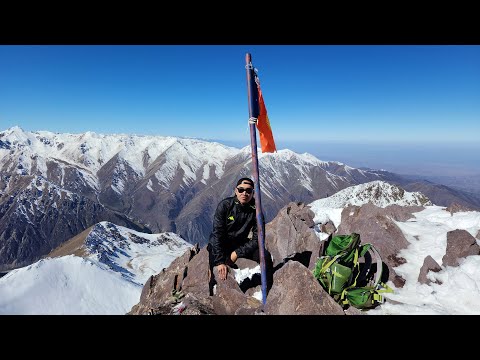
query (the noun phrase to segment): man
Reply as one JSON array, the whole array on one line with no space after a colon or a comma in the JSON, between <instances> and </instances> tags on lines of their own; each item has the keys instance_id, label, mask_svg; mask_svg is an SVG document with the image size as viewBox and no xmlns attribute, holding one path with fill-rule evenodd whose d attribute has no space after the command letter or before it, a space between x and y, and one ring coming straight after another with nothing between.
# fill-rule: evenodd
<instances>
[{"instance_id":1,"label":"man","mask_svg":"<svg viewBox=\"0 0 480 360\"><path fill-rule=\"evenodd\" d=\"M213 221L213 229L210 235L208 247L211 273L213 274L213 268L217 266L218 274L220 280L226 280L229 268L234 265L238 258L247 258L260 263L258 242L256 212L254 194L254 181L246 177L238 180L235 189L235 196L225 198L218 204ZM270 288L273 280L273 264L270 253L265 249L264 257L265 259L267 284L267 292ZM214 280L212 275L211 286L213 286Z\"/></svg>"}]
</instances>

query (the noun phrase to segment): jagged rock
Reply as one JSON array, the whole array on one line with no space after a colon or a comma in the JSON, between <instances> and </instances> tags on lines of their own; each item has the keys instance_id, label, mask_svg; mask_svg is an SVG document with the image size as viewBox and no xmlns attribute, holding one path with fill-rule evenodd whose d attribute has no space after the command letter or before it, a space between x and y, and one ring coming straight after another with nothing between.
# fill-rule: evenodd
<instances>
[{"instance_id":1,"label":"jagged rock","mask_svg":"<svg viewBox=\"0 0 480 360\"><path fill-rule=\"evenodd\" d=\"M366 315L366 312L356 308L352 306L350 306L343 312L347 315Z\"/></svg>"},{"instance_id":2,"label":"jagged rock","mask_svg":"<svg viewBox=\"0 0 480 360\"><path fill-rule=\"evenodd\" d=\"M442 259L442 265L447 266L458 266L458 260L466 257L470 255L480 255L480 247L477 243L476 240L468 231L460 229L456 229L447 233L447 244L446 253Z\"/></svg>"},{"instance_id":3,"label":"jagged rock","mask_svg":"<svg viewBox=\"0 0 480 360\"><path fill-rule=\"evenodd\" d=\"M148 315L216 315L212 307L198 300L193 294L188 294L179 300L170 301L149 310Z\"/></svg>"},{"instance_id":4,"label":"jagged rock","mask_svg":"<svg viewBox=\"0 0 480 360\"><path fill-rule=\"evenodd\" d=\"M290 209L290 214L296 218L304 222L307 227L312 228L313 228L315 224L313 220L313 219L315 215L311 209L303 203L296 203L298 209L296 209L292 206L291 211Z\"/></svg>"},{"instance_id":5,"label":"jagged rock","mask_svg":"<svg viewBox=\"0 0 480 360\"><path fill-rule=\"evenodd\" d=\"M225 280L219 280L217 270L215 267L214 273L217 284L215 286L215 294L212 298L212 303L216 314L223 315L254 315L258 309L259 310L262 304L259 300L247 295L240 289L239 285L233 276L233 272L230 270Z\"/></svg>"},{"instance_id":6,"label":"jagged rock","mask_svg":"<svg viewBox=\"0 0 480 360\"><path fill-rule=\"evenodd\" d=\"M244 293L240 288L234 277L234 270L230 269L226 281L217 280L215 287L215 295L210 296L208 269L208 252L206 247L199 250L197 245L174 260L168 268L164 269L158 274L149 278L143 288L139 303L133 306L128 314L135 315L147 314L158 315L168 315L179 314L183 315L194 314L219 314L223 315L246 314L258 314L262 303L258 300ZM252 268L259 264L247 259L238 259L237 264L238 269ZM214 277L218 279L217 269L214 269Z\"/></svg>"},{"instance_id":7,"label":"jagged rock","mask_svg":"<svg viewBox=\"0 0 480 360\"><path fill-rule=\"evenodd\" d=\"M334 223L330 220L325 223L326 224L321 224L320 229L321 232L328 234L334 234L337 230L336 225L335 227Z\"/></svg>"},{"instance_id":8,"label":"jagged rock","mask_svg":"<svg viewBox=\"0 0 480 360\"><path fill-rule=\"evenodd\" d=\"M145 284L142 290L139 303L133 306L128 314L137 315L150 313L153 309L157 309L166 303L170 304L170 300L174 291L181 291L183 279L186 274L187 265L195 255L197 250L196 247L188 250L181 256L177 258L171 263L169 267L164 269L158 274L150 277ZM208 281L207 283L207 290L208 288Z\"/></svg>"},{"instance_id":9,"label":"jagged rock","mask_svg":"<svg viewBox=\"0 0 480 360\"><path fill-rule=\"evenodd\" d=\"M253 260L245 258L238 258L235 264L240 270L249 269L253 269L258 266L259 266L259 263L258 263Z\"/></svg>"},{"instance_id":10,"label":"jagged rock","mask_svg":"<svg viewBox=\"0 0 480 360\"><path fill-rule=\"evenodd\" d=\"M202 299L210 295L209 286L209 279L208 270L209 272L208 253L206 247L204 247L195 255L187 265L185 271L186 273L182 283L182 290L186 293L191 293Z\"/></svg>"},{"instance_id":11,"label":"jagged rock","mask_svg":"<svg viewBox=\"0 0 480 360\"><path fill-rule=\"evenodd\" d=\"M404 278L396 274L395 275L391 280L397 289L398 288L402 288L405 284L405 282L406 282Z\"/></svg>"},{"instance_id":12,"label":"jagged rock","mask_svg":"<svg viewBox=\"0 0 480 360\"><path fill-rule=\"evenodd\" d=\"M322 287L310 270L300 263L295 261L289 261L275 272L273 285L267 297L265 308L265 314L271 315L344 315L342 307L334 301Z\"/></svg>"},{"instance_id":13,"label":"jagged rock","mask_svg":"<svg viewBox=\"0 0 480 360\"><path fill-rule=\"evenodd\" d=\"M427 274L430 270L431 271L437 272L441 270L441 266L429 255L424 259L424 262L420 270L420 272L418 278L418 282L422 284L428 284L432 281L431 280L427 278Z\"/></svg>"},{"instance_id":14,"label":"jagged rock","mask_svg":"<svg viewBox=\"0 0 480 360\"><path fill-rule=\"evenodd\" d=\"M321 242L313 230L314 224L313 220L314 214L312 210L304 204L291 202L279 211L278 215L271 222L266 225L266 229L265 246L271 254L273 258L273 265L276 266L284 261L284 259L293 257L297 254L303 253L307 257L305 266L312 270L320 253Z\"/></svg>"},{"instance_id":15,"label":"jagged rock","mask_svg":"<svg viewBox=\"0 0 480 360\"><path fill-rule=\"evenodd\" d=\"M215 287L214 295L210 295L208 289L208 275L202 275L208 271L208 254L205 247L197 253L193 250L188 251L180 257L174 260L170 266L148 280L143 289L139 304L134 305L128 314L135 314L170 315L179 314L183 315L192 314L249 315L272 314L344 314L342 308L325 291L313 276L312 272L299 262L291 260L285 263L274 275L274 284L268 295L265 306L260 300L243 292L234 277L235 273L232 268L225 280L219 280L216 267L213 274L217 280ZM255 262L245 259L238 261L240 266L258 266ZM268 305L268 310L263 310Z\"/></svg>"},{"instance_id":16,"label":"jagged rock","mask_svg":"<svg viewBox=\"0 0 480 360\"><path fill-rule=\"evenodd\" d=\"M456 203L453 203L447 207L446 210L450 212L453 216L453 214L459 212L476 211L468 207L468 206Z\"/></svg>"},{"instance_id":17,"label":"jagged rock","mask_svg":"<svg viewBox=\"0 0 480 360\"><path fill-rule=\"evenodd\" d=\"M240 307L235 311L235 315L264 315L263 310L262 302L259 300L253 297L247 296L247 301Z\"/></svg>"},{"instance_id":18,"label":"jagged rock","mask_svg":"<svg viewBox=\"0 0 480 360\"><path fill-rule=\"evenodd\" d=\"M183 310L180 314L183 315L215 315L215 312L212 306L210 306L206 301L201 301L192 294L187 294L182 302Z\"/></svg>"},{"instance_id":19,"label":"jagged rock","mask_svg":"<svg viewBox=\"0 0 480 360\"><path fill-rule=\"evenodd\" d=\"M425 209L420 206L407 206L391 205L384 208L378 207L370 203L367 203L360 207L351 205L347 206L342 212L341 221L337 234L348 234L355 232L360 234L362 243L372 243L381 255L382 259L388 268L388 279L394 282L396 286L403 285L398 276L393 269L406 261L396 256L399 251L408 247L409 243L405 238L402 232L394 222L394 220L403 222L413 217L413 213Z\"/></svg>"},{"instance_id":20,"label":"jagged rock","mask_svg":"<svg viewBox=\"0 0 480 360\"><path fill-rule=\"evenodd\" d=\"M479 230L476 235L476 237L475 235L476 239L480 240L480 230Z\"/></svg>"},{"instance_id":21,"label":"jagged rock","mask_svg":"<svg viewBox=\"0 0 480 360\"><path fill-rule=\"evenodd\" d=\"M262 290L262 288L261 283L260 285L253 287L248 287L245 292L246 295L249 296L253 296L256 294L254 293L261 292ZM243 291L242 285L243 284L240 284L242 289ZM261 282L261 278L260 280L260 284Z\"/></svg>"}]
</instances>

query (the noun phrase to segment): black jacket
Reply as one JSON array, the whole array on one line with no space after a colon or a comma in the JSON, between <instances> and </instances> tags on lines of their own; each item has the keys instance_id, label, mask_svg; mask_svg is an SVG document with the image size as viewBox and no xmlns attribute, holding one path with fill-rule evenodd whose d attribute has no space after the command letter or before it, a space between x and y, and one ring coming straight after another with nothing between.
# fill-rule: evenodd
<instances>
[{"instance_id":1,"label":"black jacket","mask_svg":"<svg viewBox=\"0 0 480 360\"><path fill-rule=\"evenodd\" d=\"M231 252L235 251L238 257L247 257L253 254L258 248L258 243L256 213L254 197L247 205L242 205L234 195L223 200L218 204L213 221L213 230L210 236L209 241L213 258L213 266L225 263L226 259L230 256ZM247 238L251 230L253 235L251 239Z\"/></svg>"}]
</instances>

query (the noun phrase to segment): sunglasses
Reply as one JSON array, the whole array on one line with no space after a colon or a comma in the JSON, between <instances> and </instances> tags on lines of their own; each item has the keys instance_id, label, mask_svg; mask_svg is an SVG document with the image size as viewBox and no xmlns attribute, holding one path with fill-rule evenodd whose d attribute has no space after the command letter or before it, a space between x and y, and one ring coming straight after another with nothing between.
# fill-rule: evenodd
<instances>
[{"instance_id":1,"label":"sunglasses","mask_svg":"<svg viewBox=\"0 0 480 360\"><path fill-rule=\"evenodd\" d=\"M247 193L248 194L252 194L252 193L254 189L252 188L246 188L239 187L235 188L237 189L239 193L243 193L245 190Z\"/></svg>"}]
</instances>

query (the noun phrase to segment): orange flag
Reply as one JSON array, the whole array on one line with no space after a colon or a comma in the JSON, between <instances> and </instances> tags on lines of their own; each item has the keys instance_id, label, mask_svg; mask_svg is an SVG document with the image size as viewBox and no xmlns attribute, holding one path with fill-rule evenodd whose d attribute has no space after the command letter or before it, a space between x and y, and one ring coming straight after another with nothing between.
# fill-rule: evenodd
<instances>
[{"instance_id":1,"label":"orange flag","mask_svg":"<svg viewBox=\"0 0 480 360\"><path fill-rule=\"evenodd\" d=\"M263 97L259 82L257 76L256 81L258 91L259 109L259 113L257 123L257 127L259 134L260 141L261 145L262 153L266 153L270 152L272 153L276 151L276 147L273 136Z\"/></svg>"}]
</instances>

